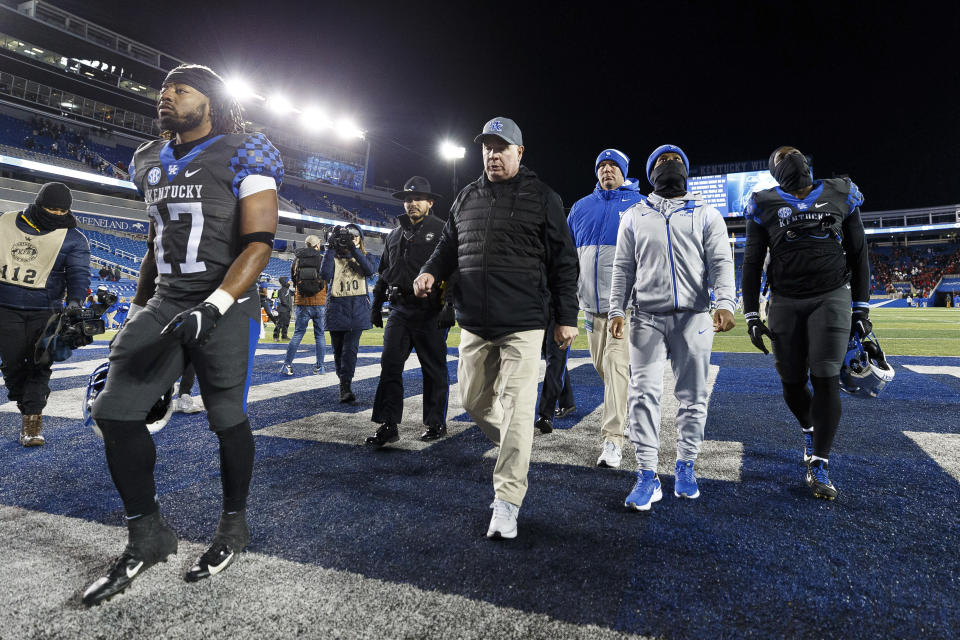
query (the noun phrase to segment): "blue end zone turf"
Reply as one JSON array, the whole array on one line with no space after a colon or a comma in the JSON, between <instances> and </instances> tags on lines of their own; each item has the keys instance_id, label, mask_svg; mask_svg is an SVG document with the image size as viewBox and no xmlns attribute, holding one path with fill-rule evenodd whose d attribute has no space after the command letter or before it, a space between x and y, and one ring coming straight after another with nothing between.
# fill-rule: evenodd
<instances>
[{"instance_id":1,"label":"blue end zone turf","mask_svg":"<svg viewBox=\"0 0 960 640\"><path fill-rule=\"evenodd\" d=\"M492 500L490 444L474 426L419 451L390 448L373 452L360 444L376 428L367 417L378 376L355 381L356 405L339 405L334 375L326 386L250 400L249 415L257 436L256 463L249 507L252 551L543 614L560 620L667 638L768 637L956 637L960 635L959 482L906 433L959 434L960 358L893 357L898 377L878 400L843 397L843 418L831 459L831 477L841 493L835 503L813 499L803 481L800 431L783 402L771 358L759 354L714 354L712 364L719 367L709 406L707 440L743 443L740 472L701 474L699 500L674 500L671 475L661 474L666 498L644 514L624 510L623 500L633 483L631 446L626 447L623 471L600 470L585 465L536 462L531 466L529 492L520 512L517 540L493 544L484 537ZM87 375L54 378L52 401L75 393L77 418L45 417L46 446L27 450L17 443L19 417L9 405L0 416L0 503L120 526L124 515L106 467L101 442L79 423L79 400ZM176 415L157 437L157 482L163 513L182 539L205 543L216 526L221 496L216 439L202 414ZM534 447L561 446L581 429L600 430L586 419L602 402L602 386L589 360L570 369L578 412L557 422L560 431L534 439ZM325 413L337 415L341 426L356 433L355 444L264 435L268 427ZM250 388L291 380L278 374L283 350L260 346ZM76 368L105 358L105 347L83 349L65 365ZM421 417L407 409L401 439L415 441ZM406 396L421 394L419 368L404 375ZM379 349L363 348L356 366L377 366ZM313 375L311 364L299 364L300 380ZM452 383L456 381L456 360L447 362Z\"/></svg>"}]
</instances>

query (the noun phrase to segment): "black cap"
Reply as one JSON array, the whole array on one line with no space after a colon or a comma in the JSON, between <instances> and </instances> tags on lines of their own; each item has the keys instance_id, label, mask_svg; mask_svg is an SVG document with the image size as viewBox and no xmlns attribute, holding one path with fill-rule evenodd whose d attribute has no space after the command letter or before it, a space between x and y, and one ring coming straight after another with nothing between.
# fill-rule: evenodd
<instances>
[{"instance_id":1,"label":"black cap","mask_svg":"<svg viewBox=\"0 0 960 640\"><path fill-rule=\"evenodd\" d=\"M70 210L72 203L72 195L70 190L65 184L58 182L51 182L43 185L38 193L35 202L38 206L50 209L55 209Z\"/></svg>"},{"instance_id":2,"label":"black cap","mask_svg":"<svg viewBox=\"0 0 960 640\"><path fill-rule=\"evenodd\" d=\"M441 195L431 192L431 186L428 180L420 176L413 176L405 183L402 190L392 193L393 197L398 199L403 200L408 196L414 194L426 196L429 199L436 200L441 198Z\"/></svg>"}]
</instances>

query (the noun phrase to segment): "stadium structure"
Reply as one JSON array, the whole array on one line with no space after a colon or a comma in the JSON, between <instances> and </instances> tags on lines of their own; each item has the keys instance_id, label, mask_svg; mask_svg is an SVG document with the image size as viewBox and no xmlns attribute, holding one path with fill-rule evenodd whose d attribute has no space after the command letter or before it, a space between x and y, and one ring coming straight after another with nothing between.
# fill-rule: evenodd
<instances>
[{"instance_id":1,"label":"stadium structure","mask_svg":"<svg viewBox=\"0 0 960 640\"><path fill-rule=\"evenodd\" d=\"M313 374L313 353L296 357L296 378L280 375L286 345L259 343L246 401L257 450L250 504L251 546L224 574L195 585L182 576L209 540L220 509L218 448L204 415L176 413L157 435L157 486L162 510L181 541L177 556L143 574L126 592L93 610L82 607L79 593L124 546L124 513L104 460L102 441L81 423L81 406L89 377L108 356L108 340L100 339L55 366L43 424L48 444L28 450L18 444L19 412L14 403L0 400L0 639L167 638L705 638L955 638L960 636L960 568L956 506L960 501L960 367L955 356L892 355L898 377L879 399L843 398L843 421L831 459L831 475L841 493L835 502L812 500L802 480L800 432L784 404L772 359L755 351L719 349L723 340L744 340L742 321L735 334L716 338L707 383L711 392L705 442L697 471L703 495L696 500L673 500L674 380L669 367L664 377L661 464L665 498L645 515L622 508L637 466L626 450L620 469L595 468L604 389L585 349L572 349L568 363L578 409L534 440L529 488L516 541L497 544L485 539L495 449L466 414L458 397L456 327L448 344L449 437L426 444L411 434L422 406L422 379L415 357L406 362L405 411L400 442L375 453L361 444L372 428L370 406L380 374L380 348L363 343L354 380L357 404L339 404L334 373ZM91 245L93 288L104 265L125 276L110 287L132 296L145 246L148 219L125 173L135 147L156 135L156 86L181 60L39 0L0 0L0 208L13 211L33 201L41 182L60 179L74 189L74 210ZM308 136L294 118L276 119L267 102L255 97L245 104L251 128L263 130L282 151L287 169L274 254L262 278L269 281L289 272L291 253L307 234L355 221L371 233L374 254L401 209L371 178L371 146L355 125L338 121ZM874 270L874 308L904 306L907 292L941 307L960 289L960 205L864 213ZM725 213L737 267L742 263L744 221L725 187L730 177L757 167L715 166L698 177L711 178ZM907 333L934 322L955 331L954 309L910 311Z\"/></svg>"}]
</instances>

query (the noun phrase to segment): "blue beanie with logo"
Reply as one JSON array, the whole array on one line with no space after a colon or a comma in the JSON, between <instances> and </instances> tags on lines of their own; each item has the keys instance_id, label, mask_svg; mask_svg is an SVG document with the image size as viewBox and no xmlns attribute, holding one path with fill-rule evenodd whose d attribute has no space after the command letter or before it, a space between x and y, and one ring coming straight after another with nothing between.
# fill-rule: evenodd
<instances>
[{"instance_id":1,"label":"blue beanie with logo","mask_svg":"<svg viewBox=\"0 0 960 640\"><path fill-rule=\"evenodd\" d=\"M652 152L648 158L646 165L646 173L648 180L652 185L651 174L657 159L662 154L670 152L676 153L681 156L682 160L689 175L690 166L687 156L681 148L675 145L666 144L658 147Z\"/></svg>"},{"instance_id":2,"label":"blue beanie with logo","mask_svg":"<svg viewBox=\"0 0 960 640\"><path fill-rule=\"evenodd\" d=\"M625 180L627 176L629 163L629 158L622 152L616 149L610 148L601 152L598 156L595 162L595 174L597 173L600 163L604 161L613 161L620 169Z\"/></svg>"}]
</instances>

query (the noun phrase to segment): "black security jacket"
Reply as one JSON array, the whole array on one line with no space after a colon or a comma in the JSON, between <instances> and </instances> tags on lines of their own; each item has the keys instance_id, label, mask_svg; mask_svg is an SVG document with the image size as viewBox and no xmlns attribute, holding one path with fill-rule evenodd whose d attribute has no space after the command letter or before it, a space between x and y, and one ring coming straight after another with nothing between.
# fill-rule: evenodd
<instances>
[{"instance_id":1,"label":"black security jacket","mask_svg":"<svg viewBox=\"0 0 960 640\"><path fill-rule=\"evenodd\" d=\"M459 268L460 277L455 297L458 325L485 339L493 339L513 332L545 328L552 313L559 325L576 326L578 309L577 292L578 263L560 197L528 168L522 165L516 177L503 182L492 183L484 175L464 188L453 204L438 246L422 270L441 280Z\"/></svg>"},{"instance_id":2,"label":"black security jacket","mask_svg":"<svg viewBox=\"0 0 960 640\"><path fill-rule=\"evenodd\" d=\"M439 243L444 226L443 220L433 215L429 215L410 228L399 227L390 232L385 241L384 248L378 268L379 278L374 291L374 307L382 304L387 298L387 288L391 286L396 287L404 294L412 295L412 283ZM435 298L439 304L439 294Z\"/></svg>"}]
</instances>

